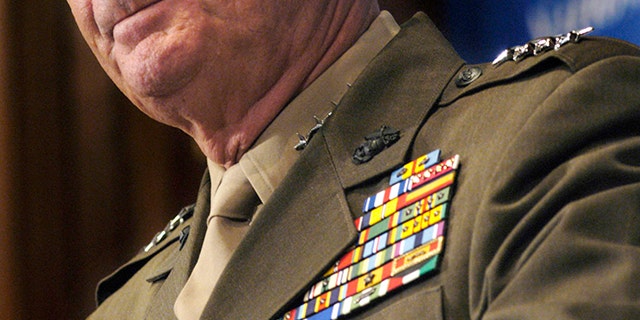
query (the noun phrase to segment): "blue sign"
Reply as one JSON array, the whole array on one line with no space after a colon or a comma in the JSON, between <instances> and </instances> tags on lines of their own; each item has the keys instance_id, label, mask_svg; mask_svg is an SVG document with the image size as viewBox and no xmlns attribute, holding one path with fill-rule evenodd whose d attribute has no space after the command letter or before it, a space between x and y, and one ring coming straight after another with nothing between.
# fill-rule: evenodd
<instances>
[{"instance_id":1,"label":"blue sign","mask_svg":"<svg viewBox=\"0 0 640 320\"><path fill-rule=\"evenodd\" d=\"M447 3L448 18L447 25L449 29L447 34L449 39L463 58L472 63L491 61L504 49L521 44L538 37L555 35L591 26L596 29L591 35L609 36L622 39L640 45L640 0L493 0L452 0Z\"/></svg>"}]
</instances>

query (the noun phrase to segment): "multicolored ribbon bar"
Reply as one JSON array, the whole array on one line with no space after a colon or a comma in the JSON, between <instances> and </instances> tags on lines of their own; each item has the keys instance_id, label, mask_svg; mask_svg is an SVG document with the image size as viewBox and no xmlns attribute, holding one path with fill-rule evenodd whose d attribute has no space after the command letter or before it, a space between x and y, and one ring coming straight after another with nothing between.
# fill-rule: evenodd
<instances>
[{"instance_id":1,"label":"multicolored ribbon bar","mask_svg":"<svg viewBox=\"0 0 640 320\"><path fill-rule=\"evenodd\" d=\"M407 171L413 174L407 175L405 179L400 180L384 190L379 192L376 194L367 198L364 202L362 211L365 213L383 205L389 201L394 199L405 193L410 191L423 184L435 178L440 175L457 168L458 164L458 156L455 156L436 165L423 166L418 165L420 158L408 165L415 164L419 170ZM438 158L432 158L436 160Z\"/></svg>"},{"instance_id":2,"label":"multicolored ribbon bar","mask_svg":"<svg viewBox=\"0 0 640 320\"><path fill-rule=\"evenodd\" d=\"M338 302L331 307L311 316L306 320L319 320L338 319L340 316L348 314L355 310L365 306L371 302L384 296L389 292L393 291L398 288L411 282L423 275L435 269L438 262L438 257L435 257L431 260L424 264L422 268L417 269L413 272L403 277L394 277L384 280L379 284L359 294L355 297L351 297L342 302ZM292 316L290 319L294 319Z\"/></svg>"},{"instance_id":3,"label":"multicolored ribbon bar","mask_svg":"<svg viewBox=\"0 0 640 320\"><path fill-rule=\"evenodd\" d=\"M356 301L351 300L349 305L354 306L351 302L358 304L372 288L388 279L412 272L416 266L427 260L436 256L440 253L442 249L443 237L440 237L426 244L407 252L401 257L339 287L324 293L316 298L285 314L284 319L301 319L308 318L325 310L341 301L347 302L350 298L356 298ZM398 265L403 266L401 270ZM435 265L431 269L435 269Z\"/></svg>"},{"instance_id":4,"label":"multicolored ribbon bar","mask_svg":"<svg viewBox=\"0 0 640 320\"><path fill-rule=\"evenodd\" d=\"M397 226L426 212L435 208L450 200L452 194L451 187L447 187L433 194L429 195L415 204L403 209L392 216L381 222L372 226L369 230L361 232L357 243L362 244L368 240ZM342 258L338 260L334 266L325 273L326 278L333 273L345 268L351 264L358 262L362 255L362 247L356 247L345 254ZM382 249L386 243L386 239L380 243L374 243L375 251ZM401 216L401 218L395 219L396 215ZM433 225L433 218L431 218L432 223Z\"/></svg>"},{"instance_id":5,"label":"multicolored ribbon bar","mask_svg":"<svg viewBox=\"0 0 640 320\"><path fill-rule=\"evenodd\" d=\"M414 174L420 172L425 169L435 164L439 161L441 152L439 149L436 149L427 154L420 157L406 164L402 167L396 170L392 173L390 177L389 184L391 186L403 180L407 179Z\"/></svg>"},{"instance_id":6,"label":"multicolored ribbon bar","mask_svg":"<svg viewBox=\"0 0 640 320\"><path fill-rule=\"evenodd\" d=\"M389 217L374 225L367 229L361 231L356 245L361 245L379 235L407 222L420 216L430 210L435 211L433 207L438 206L447 201L451 193L449 186L438 193L430 195L427 197L395 213Z\"/></svg>"},{"instance_id":7,"label":"multicolored ribbon bar","mask_svg":"<svg viewBox=\"0 0 640 320\"><path fill-rule=\"evenodd\" d=\"M311 319L315 320L336 319L352 312L419 278L436 270L443 250L448 213L453 195L453 185L456 180L460 157L456 155L439 163L440 150L436 150L407 164L392 173L390 180L390 187L367 199L363 207L365 213L362 217L355 219L354 223L359 235L353 248L341 257L325 274L322 280L314 285L306 292L302 304L286 313L279 319L291 320Z\"/></svg>"},{"instance_id":8,"label":"multicolored ribbon bar","mask_svg":"<svg viewBox=\"0 0 640 320\"><path fill-rule=\"evenodd\" d=\"M397 242L372 256L360 261L356 263L349 263L345 268L330 275L313 286L305 295L305 302L317 297L326 291L331 290L371 271L381 266L386 263L395 259L418 247L426 244L444 235L445 224L443 220L432 226L414 234L401 241ZM358 254L358 250L353 250L354 254Z\"/></svg>"},{"instance_id":9,"label":"multicolored ribbon bar","mask_svg":"<svg viewBox=\"0 0 640 320\"><path fill-rule=\"evenodd\" d=\"M440 190L453 184L456 172L450 170L447 174L441 175L434 180L410 192L391 200L382 206L374 209L354 221L357 230L361 231L385 219L400 210Z\"/></svg>"}]
</instances>

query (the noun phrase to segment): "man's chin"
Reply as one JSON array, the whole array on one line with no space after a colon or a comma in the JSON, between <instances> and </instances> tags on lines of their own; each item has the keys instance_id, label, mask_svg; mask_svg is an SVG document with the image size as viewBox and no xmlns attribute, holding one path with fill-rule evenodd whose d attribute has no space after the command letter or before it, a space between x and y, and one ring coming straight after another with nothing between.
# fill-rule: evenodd
<instances>
[{"instance_id":1,"label":"man's chin","mask_svg":"<svg viewBox=\"0 0 640 320\"><path fill-rule=\"evenodd\" d=\"M182 90L191 83L200 71L204 62L199 52L199 47L190 46L183 42L162 41L151 37L137 45L134 50L126 53L116 52L116 59L123 80L132 91L141 96L158 97L163 97L174 94Z\"/></svg>"},{"instance_id":2,"label":"man's chin","mask_svg":"<svg viewBox=\"0 0 640 320\"><path fill-rule=\"evenodd\" d=\"M139 99L131 99L136 107L140 111L153 120L166 125L180 129L184 131L189 127L186 121L182 116L184 106L180 103L181 97L173 95L162 97L143 97Z\"/></svg>"},{"instance_id":3,"label":"man's chin","mask_svg":"<svg viewBox=\"0 0 640 320\"><path fill-rule=\"evenodd\" d=\"M181 91L184 91L186 86L193 80L193 76L180 71L174 72L168 72L159 67L154 70L141 70L131 74L123 74L125 79L128 79L127 83L130 91L140 98L165 99L170 99L172 96L180 94Z\"/></svg>"},{"instance_id":4,"label":"man's chin","mask_svg":"<svg viewBox=\"0 0 640 320\"><path fill-rule=\"evenodd\" d=\"M169 78L167 80L160 78L130 78L124 77L125 80L120 83L119 88L130 101L142 112L154 120L167 125L175 127L180 127L178 118L180 113L179 109L185 107L188 82L182 82L173 80Z\"/></svg>"}]
</instances>

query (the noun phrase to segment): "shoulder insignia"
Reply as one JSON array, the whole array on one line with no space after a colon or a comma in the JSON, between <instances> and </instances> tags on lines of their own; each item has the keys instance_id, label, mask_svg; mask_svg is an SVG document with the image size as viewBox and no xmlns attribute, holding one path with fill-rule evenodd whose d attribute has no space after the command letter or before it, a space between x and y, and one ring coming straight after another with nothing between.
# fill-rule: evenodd
<instances>
[{"instance_id":1,"label":"shoulder insignia","mask_svg":"<svg viewBox=\"0 0 640 320\"><path fill-rule=\"evenodd\" d=\"M447 105L466 95L474 93L497 84L516 79L544 63L548 64L543 68L553 67L559 64L565 65L572 73L576 72L598 61L624 55L640 57L640 48L633 44L617 39L605 37L586 37L588 33L592 32L593 28L590 27L555 36L538 38L523 45L510 48L503 51L493 62L470 65L464 65L452 79L443 92L439 101L440 105ZM580 45L568 45L578 43Z\"/></svg>"},{"instance_id":2,"label":"shoulder insignia","mask_svg":"<svg viewBox=\"0 0 640 320\"><path fill-rule=\"evenodd\" d=\"M536 56L551 50L557 50L568 43L576 43L580 41L583 36L593 31L594 27L589 27L578 30L574 30L565 34L534 39L523 45L512 47L503 51L492 63L496 67L507 61L511 61L518 62L530 56Z\"/></svg>"}]
</instances>

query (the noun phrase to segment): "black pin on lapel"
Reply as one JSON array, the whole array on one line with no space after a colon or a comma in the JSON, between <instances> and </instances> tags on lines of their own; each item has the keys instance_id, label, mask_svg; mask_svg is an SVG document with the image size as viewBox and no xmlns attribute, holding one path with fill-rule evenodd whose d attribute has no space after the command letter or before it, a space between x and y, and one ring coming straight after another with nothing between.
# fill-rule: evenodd
<instances>
[{"instance_id":1,"label":"black pin on lapel","mask_svg":"<svg viewBox=\"0 0 640 320\"><path fill-rule=\"evenodd\" d=\"M376 155L400 139L400 131L390 127L383 125L379 130L369 135L365 136L365 141L361 145L357 147L352 157L352 161L356 164L362 164L368 162Z\"/></svg>"}]
</instances>

